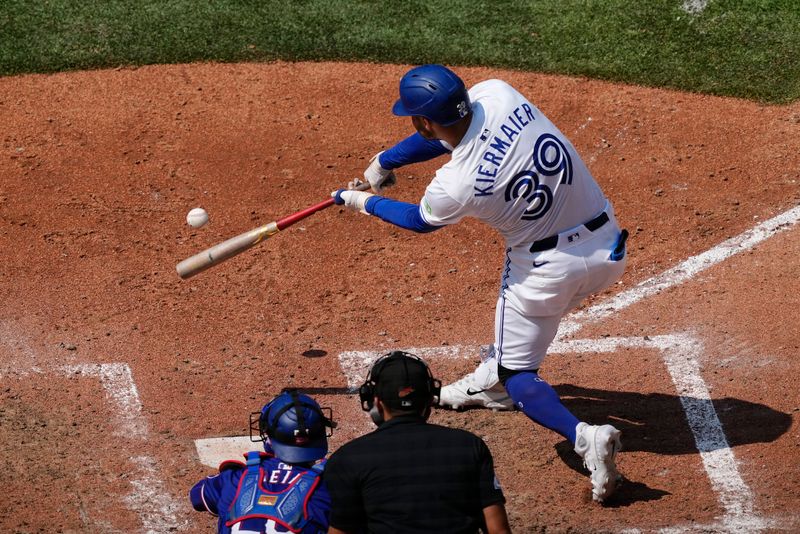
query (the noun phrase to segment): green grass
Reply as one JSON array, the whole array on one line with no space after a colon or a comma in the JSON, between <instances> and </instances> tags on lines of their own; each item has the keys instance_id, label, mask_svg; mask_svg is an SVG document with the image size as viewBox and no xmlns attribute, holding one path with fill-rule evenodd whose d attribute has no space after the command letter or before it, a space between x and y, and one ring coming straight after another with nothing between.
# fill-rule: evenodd
<instances>
[{"instance_id":1,"label":"green grass","mask_svg":"<svg viewBox=\"0 0 800 534\"><path fill-rule=\"evenodd\" d=\"M800 99L800 0L710 0L702 13L692 16L681 8L682 0L576 0L478 1L456 0L354 1L332 0L279 1L213 0L85 0L0 0L0 75L146 64L203 61L333 60L408 63L440 62L452 65L485 65L532 71L569 74L779 103Z\"/></svg>"}]
</instances>

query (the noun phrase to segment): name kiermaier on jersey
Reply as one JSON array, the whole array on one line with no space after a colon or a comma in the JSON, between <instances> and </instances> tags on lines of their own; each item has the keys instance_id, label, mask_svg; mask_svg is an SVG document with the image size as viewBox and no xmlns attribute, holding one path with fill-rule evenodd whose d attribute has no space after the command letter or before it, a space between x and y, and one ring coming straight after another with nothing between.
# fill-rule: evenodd
<instances>
[{"instance_id":1,"label":"name kiermaier on jersey","mask_svg":"<svg viewBox=\"0 0 800 534\"><path fill-rule=\"evenodd\" d=\"M474 188L476 197L492 195L496 175L509 147L514 140L526 126L536 119L530 104L524 103L514 109L501 126L500 130L506 139L495 134L488 148L483 154L481 159L487 163L478 165ZM485 129L480 139L485 141L492 134Z\"/></svg>"}]
</instances>

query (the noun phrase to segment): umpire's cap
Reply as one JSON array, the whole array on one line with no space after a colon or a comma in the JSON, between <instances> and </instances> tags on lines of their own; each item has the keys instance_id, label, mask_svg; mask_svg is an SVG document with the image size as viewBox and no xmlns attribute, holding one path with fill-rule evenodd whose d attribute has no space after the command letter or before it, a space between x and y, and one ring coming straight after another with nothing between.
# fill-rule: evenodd
<instances>
[{"instance_id":1,"label":"umpire's cap","mask_svg":"<svg viewBox=\"0 0 800 534\"><path fill-rule=\"evenodd\" d=\"M399 351L395 351L390 353L376 363L371 370L370 377L374 385L374 395L391 409L403 411L421 411L432 405L434 398L439 396L440 382L434 379L428 366L423 360L414 355Z\"/></svg>"},{"instance_id":2,"label":"umpire's cap","mask_svg":"<svg viewBox=\"0 0 800 534\"><path fill-rule=\"evenodd\" d=\"M433 64L428 64L411 69L401 79L399 89L400 97L394 105L392 110L395 115L402 116L422 116L432 121L445 126L451 125L469 114L471 110L471 105L468 93L464 83L453 71L441 65Z\"/></svg>"},{"instance_id":3,"label":"umpire's cap","mask_svg":"<svg viewBox=\"0 0 800 534\"><path fill-rule=\"evenodd\" d=\"M329 430L336 426L331 417L329 409L327 415L314 399L295 390L289 390L282 393L262 408L259 419L259 433L263 440L269 439L269 445L279 459L285 462L294 464L312 462L323 458L328 452L327 438L330 434Z\"/></svg>"}]
</instances>

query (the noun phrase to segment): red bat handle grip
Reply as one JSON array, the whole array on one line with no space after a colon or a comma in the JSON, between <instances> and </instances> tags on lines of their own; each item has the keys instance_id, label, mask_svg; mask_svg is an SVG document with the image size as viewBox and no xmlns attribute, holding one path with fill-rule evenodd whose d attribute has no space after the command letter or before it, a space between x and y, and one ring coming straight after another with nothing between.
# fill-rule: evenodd
<instances>
[{"instance_id":1,"label":"red bat handle grip","mask_svg":"<svg viewBox=\"0 0 800 534\"><path fill-rule=\"evenodd\" d=\"M331 198L292 214L277 221L278 230L282 230L303 219L334 204L334 199L332 196ZM370 188L370 184L367 182L361 182L355 189L359 191L365 191Z\"/></svg>"},{"instance_id":2,"label":"red bat handle grip","mask_svg":"<svg viewBox=\"0 0 800 534\"><path fill-rule=\"evenodd\" d=\"M330 198L326 200L278 220L276 223L278 230L282 230L303 219L334 204L334 198Z\"/></svg>"}]
</instances>

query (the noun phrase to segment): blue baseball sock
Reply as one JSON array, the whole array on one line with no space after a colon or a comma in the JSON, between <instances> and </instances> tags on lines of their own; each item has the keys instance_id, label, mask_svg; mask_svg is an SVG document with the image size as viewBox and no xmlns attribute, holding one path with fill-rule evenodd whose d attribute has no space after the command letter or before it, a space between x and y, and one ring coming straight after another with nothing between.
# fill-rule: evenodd
<instances>
[{"instance_id":1,"label":"blue baseball sock","mask_svg":"<svg viewBox=\"0 0 800 534\"><path fill-rule=\"evenodd\" d=\"M514 375L506 381L505 387L515 404L533 421L545 427L558 433L573 443L576 439L576 427L580 421L562 404L556 391L535 372L522 372Z\"/></svg>"}]
</instances>

